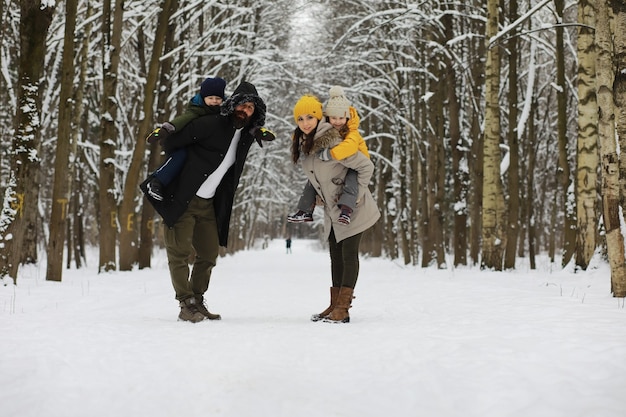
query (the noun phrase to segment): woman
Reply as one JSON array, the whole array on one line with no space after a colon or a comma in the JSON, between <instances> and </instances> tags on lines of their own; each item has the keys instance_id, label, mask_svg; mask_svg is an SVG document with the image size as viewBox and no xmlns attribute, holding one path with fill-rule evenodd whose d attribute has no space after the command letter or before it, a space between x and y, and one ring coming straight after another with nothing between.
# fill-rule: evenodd
<instances>
[{"instance_id":1,"label":"woman","mask_svg":"<svg viewBox=\"0 0 626 417\"><path fill-rule=\"evenodd\" d=\"M315 96L305 95L294 105L294 117L298 127L294 130L292 146L292 160L295 164L302 158L302 167L309 181L324 204L324 235L328 239L330 252L332 281L330 306L321 313L312 315L311 321L322 320L326 322L346 323L350 322L349 311L359 271L359 246L363 232L375 224L380 216L377 206L369 190L368 186L374 167L371 161L363 153L358 152L342 160L323 160L316 156L321 151L339 144L342 140L340 133L329 123L323 119L323 111L321 102ZM340 209L336 203L343 192L344 180L348 169L354 169L358 174L358 190L357 203L349 223L339 225Z\"/></svg>"},{"instance_id":2,"label":"woman","mask_svg":"<svg viewBox=\"0 0 626 417\"><path fill-rule=\"evenodd\" d=\"M323 160L335 159L340 160L352 155L357 152L361 152L369 158L368 148L358 129L360 120L356 110L346 98L342 86L333 86L329 91L329 99L324 106L323 116L342 135L342 142L332 148L327 148L317 154ZM338 222L342 224L349 224L358 194L358 183L356 171L349 169L346 175L342 194L337 203L341 211ZM313 215L317 193L308 180L298 202L298 212L288 215L287 221L293 223L309 222L313 220Z\"/></svg>"}]
</instances>

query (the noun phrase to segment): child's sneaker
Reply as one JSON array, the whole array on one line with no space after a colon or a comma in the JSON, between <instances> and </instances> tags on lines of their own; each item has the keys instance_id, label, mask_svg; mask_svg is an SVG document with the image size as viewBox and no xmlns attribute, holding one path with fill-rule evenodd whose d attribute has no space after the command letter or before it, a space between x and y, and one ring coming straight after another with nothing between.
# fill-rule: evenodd
<instances>
[{"instance_id":1,"label":"child's sneaker","mask_svg":"<svg viewBox=\"0 0 626 417\"><path fill-rule=\"evenodd\" d=\"M353 210L346 206L341 205L341 212L338 219L338 223L346 225L350 224L352 211Z\"/></svg>"},{"instance_id":2,"label":"child's sneaker","mask_svg":"<svg viewBox=\"0 0 626 417\"><path fill-rule=\"evenodd\" d=\"M149 196L158 201L163 201L164 197L163 190L163 186L161 182L155 177L153 177L151 181L147 183L147 192Z\"/></svg>"},{"instance_id":3,"label":"child's sneaker","mask_svg":"<svg viewBox=\"0 0 626 417\"><path fill-rule=\"evenodd\" d=\"M288 215L287 220L287 221L291 223L295 223L312 222L313 218L312 213L303 211L304 210L299 210L297 213Z\"/></svg>"}]
</instances>

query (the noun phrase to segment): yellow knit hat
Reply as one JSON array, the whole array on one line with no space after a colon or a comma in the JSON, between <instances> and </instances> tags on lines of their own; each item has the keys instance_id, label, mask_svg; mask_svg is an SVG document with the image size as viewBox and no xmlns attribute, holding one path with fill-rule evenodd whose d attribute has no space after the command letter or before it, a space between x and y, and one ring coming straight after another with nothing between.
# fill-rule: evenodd
<instances>
[{"instance_id":1,"label":"yellow knit hat","mask_svg":"<svg viewBox=\"0 0 626 417\"><path fill-rule=\"evenodd\" d=\"M299 117L305 115L309 114L315 117L319 120L323 118L322 104L315 96L309 95L303 95L294 106L294 118L297 123Z\"/></svg>"}]
</instances>

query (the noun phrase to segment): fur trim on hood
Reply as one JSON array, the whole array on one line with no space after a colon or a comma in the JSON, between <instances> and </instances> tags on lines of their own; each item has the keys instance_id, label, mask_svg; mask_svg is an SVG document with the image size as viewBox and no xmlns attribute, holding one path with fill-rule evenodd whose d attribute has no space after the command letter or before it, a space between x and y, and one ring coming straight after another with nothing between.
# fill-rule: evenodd
<instances>
[{"instance_id":1,"label":"fur trim on hood","mask_svg":"<svg viewBox=\"0 0 626 417\"><path fill-rule=\"evenodd\" d=\"M266 115L266 106L263 100L260 98L256 89L252 84L244 81L236 88L232 96L223 102L221 108L221 115L225 116L229 116L233 114L235 110L235 107L246 102L252 102L255 106L255 111L252 116L249 127L251 131L256 128L264 126Z\"/></svg>"},{"instance_id":2,"label":"fur trim on hood","mask_svg":"<svg viewBox=\"0 0 626 417\"><path fill-rule=\"evenodd\" d=\"M313 144L312 148L310 153L314 154L323 149L327 148L331 148L342 142L343 138L337 129L336 129L329 123L324 120L321 120L318 125Z\"/></svg>"}]
</instances>

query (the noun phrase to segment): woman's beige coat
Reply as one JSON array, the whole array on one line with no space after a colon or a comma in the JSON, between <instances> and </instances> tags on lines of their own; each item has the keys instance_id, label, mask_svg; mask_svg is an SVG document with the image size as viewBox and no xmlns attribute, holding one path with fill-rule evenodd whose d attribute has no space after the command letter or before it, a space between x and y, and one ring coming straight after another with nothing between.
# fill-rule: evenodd
<instances>
[{"instance_id":1,"label":"woman's beige coat","mask_svg":"<svg viewBox=\"0 0 626 417\"><path fill-rule=\"evenodd\" d=\"M342 141L340 134L333 126L323 120L318 123L317 131L311 151L302 161L302 167L309 180L324 203L324 230L325 238L328 239L332 227L334 231L337 242L365 231L375 224L380 217L380 213L368 187L374 166L370 159L360 152L342 160L335 160L323 161L317 156L317 152L324 148L334 146ZM358 174L359 193L356 206L351 216L351 221L347 226L337 222L340 214L340 209L336 204L342 192L344 179L349 168L354 169Z\"/></svg>"}]
</instances>

